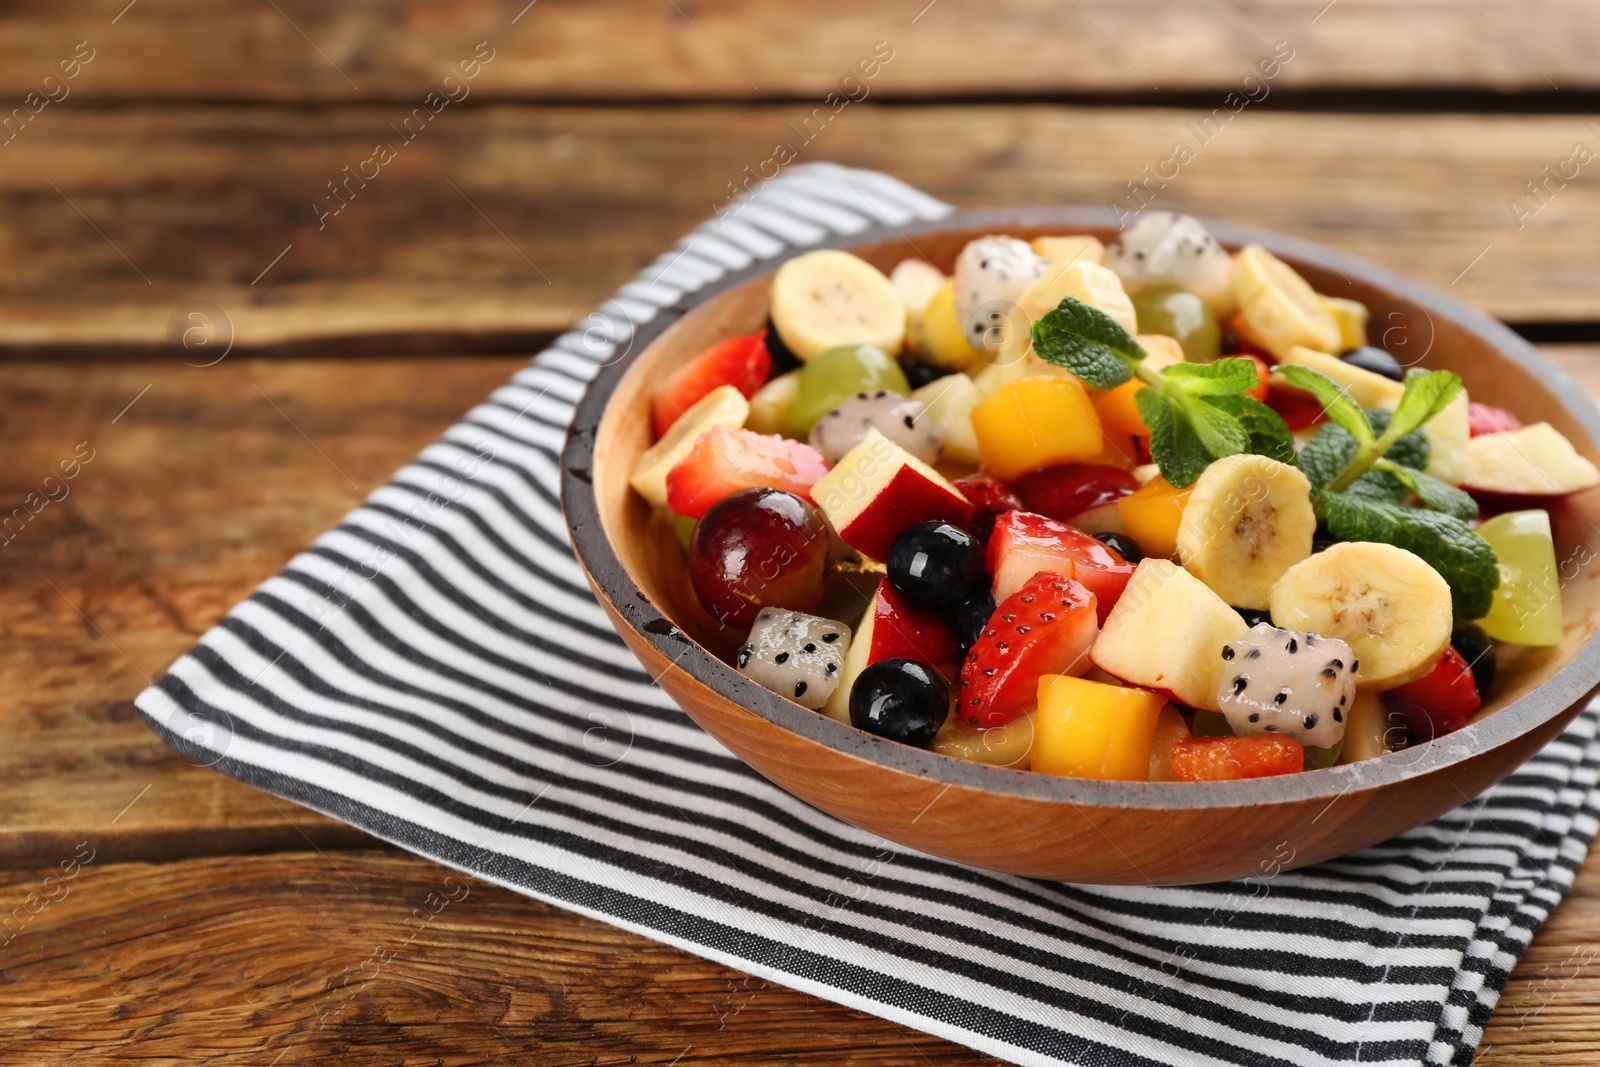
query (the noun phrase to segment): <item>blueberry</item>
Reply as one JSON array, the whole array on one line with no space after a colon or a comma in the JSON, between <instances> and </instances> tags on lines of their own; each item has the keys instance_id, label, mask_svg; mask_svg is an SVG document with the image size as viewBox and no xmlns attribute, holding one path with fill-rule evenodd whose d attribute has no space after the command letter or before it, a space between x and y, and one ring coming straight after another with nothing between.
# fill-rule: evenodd
<instances>
[{"instance_id":1,"label":"blueberry","mask_svg":"<svg viewBox=\"0 0 1600 1067\"><path fill-rule=\"evenodd\" d=\"M1338 355L1340 359L1354 366L1396 381L1403 381L1405 374L1404 369L1392 354L1381 348L1369 346L1346 349Z\"/></svg>"},{"instance_id":2,"label":"blueberry","mask_svg":"<svg viewBox=\"0 0 1600 1067\"><path fill-rule=\"evenodd\" d=\"M950 523L931 520L910 525L894 539L886 561L888 578L897 591L913 602L927 607L949 607L965 601L988 581L983 548L973 535Z\"/></svg>"},{"instance_id":3,"label":"blueberry","mask_svg":"<svg viewBox=\"0 0 1600 1067\"><path fill-rule=\"evenodd\" d=\"M1114 550L1129 564L1136 564L1142 560L1143 556L1138 544L1129 536L1125 534L1112 532L1094 534L1094 537Z\"/></svg>"},{"instance_id":4,"label":"blueberry","mask_svg":"<svg viewBox=\"0 0 1600 1067\"><path fill-rule=\"evenodd\" d=\"M803 362L789 349L780 336L770 315L765 325L766 335L765 344L772 361L772 372L774 376L799 368Z\"/></svg>"},{"instance_id":5,"label":"blueberry","mask_svg":"<svg viewBox=\"0 0 1600 1067\"><path fill-rule=\"evenodd\" d=\"M1261 623L1272 624L1270 613L1265 609L1235 609L1244 619L1248 626L1253 627Z\"/></svg>"},{"instance_id":6,"label":"blueberry","mask_svg":"<svg viewBox=\"0 0 1600 1067\"><path fill-rule=\"evenodd\" d=\"M953 372L908 357L903 357L898 361L911 389L915 390L933 381L948 375Z\"/></svg>"},{"instance_id":7,"label":"blueberry","mask_svg":"<svg viewBox=\"0 0 1600 1067\"><path fill-rule=\"evenodd\" d=\"M946 619L963 653L969 650L981 635L996 608L995 601L990 593L984 592L956 606L948 611Z\"/></svg>"},{"instance_id":8,"label":"blueberry","mask_svg":"<svg viewBox=\"0 0 1600 1067\"><path fill-rule=\"evenodd\" d=\"M872 663L858 676L850 692L849 706L852 723L858 728L880 737L924 748L931 743L947 717L950 699L947 685L929 666L910 659L896 658Z\"/></svg>"},{"instance_id":9,"label":"blueberry","mask_svg":"<svg viewBox=\"0 0 1600 1067\"><path fill-rule=\"evenodd\" d=\"M1480 627L1472 623L1462 623L1457 625L1452 635L1451 644L1470 667L1480 698L1487 701L1497 676L1497 661L1493 642Z\"/></svg>"}]
</instances>

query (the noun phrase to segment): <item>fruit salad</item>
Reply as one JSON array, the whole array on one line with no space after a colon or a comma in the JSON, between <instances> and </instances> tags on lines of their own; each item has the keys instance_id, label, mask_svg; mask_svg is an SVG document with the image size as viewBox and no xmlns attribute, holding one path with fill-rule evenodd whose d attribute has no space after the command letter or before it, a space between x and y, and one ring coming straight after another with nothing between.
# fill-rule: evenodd
<instances>
[{"instance_id":1,"label":"fruit salad","mask_svg":"<svg viewBox=\"0 0 1600 1067\"><path fill-rule=\"evenodd\" d=\"M742 674L785 698L880 738L983 764L1079 778L1197 782L1292 774L1376 757L1465 727L1491 695L1504 645L1555 646L1564 634L1549 510L1564 496L1600 485L1600 472L1554 427L1469 398L1456 373L1402 364L1369 339L1364 305L1318 292L1292 267L1258 245L1227 251L1193 217L1151 211L1107 246L1091 235L978 237L958 254L952 275L912 258L888 273L843 250L813 251L785 262L773 276L766 329L717 342L658 386L651 414L655 443L638 461L630 482L680 540L693 593Z\"/></svg>"}]
</instances>

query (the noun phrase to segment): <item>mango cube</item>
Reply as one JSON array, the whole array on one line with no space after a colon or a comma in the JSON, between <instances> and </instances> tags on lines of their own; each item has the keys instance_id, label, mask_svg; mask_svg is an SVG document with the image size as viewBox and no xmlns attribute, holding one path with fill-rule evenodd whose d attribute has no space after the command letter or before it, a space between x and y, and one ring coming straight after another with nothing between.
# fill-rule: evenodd
<instances>
[{"instance_id":1,"label":"mango cube","mask_svg":"<svg viewBox=\"0 0 1600 1067\"><path fill-rule=\"evenodd\" d=\"M1184 509L1193 488L1177 489L1158 475L1136 491L1115 501L1125 532L1134 539L1146 557L1171 559L1176 555L1176 540Z\"/></svg>"},{"instance_id":2,"label":"mango cube","mask_svg":"<svg viewBox=\"0 0 1600 1067\"><path fill-rule=\"evenodd\" d=\"M1101 453L1105 444L1099 419L1081 382L1066 375L1043 375L1013 380L1003 385L972 411L971 418L983 464L1005 482L1040 468L1068 462L1087 460Z\"/></svg>"},{"instance_id":3,"label":"mango cube","mask_svg":"<svg viewBox=\"0 0 1600 1067\"><path fill-rule=\"evenodd\" d=\"M1039 708L1035 715L1031 765L1034 772L1090 779L1142 781L1148 779L1158 717L1166 703L1162 697L1150 691L1062 675L1041 677L1038 687Z\"/></svg>"}]
</instances>

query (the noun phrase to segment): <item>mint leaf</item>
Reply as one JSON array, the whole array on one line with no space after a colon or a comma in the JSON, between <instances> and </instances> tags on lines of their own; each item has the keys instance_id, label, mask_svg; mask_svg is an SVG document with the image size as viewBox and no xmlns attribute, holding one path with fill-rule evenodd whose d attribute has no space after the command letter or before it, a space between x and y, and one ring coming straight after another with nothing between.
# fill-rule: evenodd
<instances>
[{"instance_id":1,"label":"mint leaf","mask_svg":"<svg viewBox=\"0 0 1600 1067\"><path fill-rule=\"evenodd\" d=\"M1378 470L1402 483L1421 500L1427 508L1467 521L1477 517L1479 510L1477 503L1469 494L1421 471L1394 462L1386 458L1377 463Z\"/></svg>"},{"instance_id":2,"label":"mint leaf","mask_svg":"<svg viewBox=\"0 0 1600 1067\"><path fill-rule=\"evenodd\" d=\"M1236 418L1206 402L1204 398L1185 396L1176 402L1179 409L1188 420L1195 435L1210 456L1215 459L1246 452L1249 447L1249 437Z\"/></svg>"},{"instance_id":3,"label":"mint leaf","mask_svg":"<svg viewBox=\"0 0 1600 1067\"><path fill-rule=\"evenodd\" d=\"M1204 402L1234 417L1246 433L1249 441L1248 452L1263 455L1291 466L1299 465L1293 434L1279 415L1265 404L1254 398L1241 395L1206 396Z\"/></svg>"},{"instance_id":4,"label":"mint leaf","mask_svg":"<svg viewBox=\"0 0 1600 1067\"><path fill-rule=\"evenodd\" d=\"M1501 577L1494 551L1482 537L1450 514L1364 500L1339 493L1322 493L1318 508L1330 534L1341 540L1388 543L1415 553L1442 575L1451 590L1454 615L1459 620L1478 619L1488 612Z\"/></svg>"},{"instance_id":5,"label":"mint leaf","mask_svg":"<svg viewBox=\"0 0 1600 1067\"><path fill-rule=\"evenodd\" d=\"M1418 429L1409 433L1394 441L1383 453L1384 457L1398 464L1420 470L1425 469L1429 460L1430 446L1427 437ZM1381 408L1369 408L1364 411L1376 435L1383 436L1391 426L1392 414L1389 410Z\"/></svg>"},{"instance_id":6,"label":"mint leaf","mask_svg":"<svg viewBox=\"0 0 1600 1067\"><path fill-rule=\"evenodd\" d=\"M1321 489L1331 482L1350 465L1359 447L1354 437L1337 424L1330 422L1322 425L1300 452L1300 465L1315 489Z\"/></svg>"},{"instance_id":7,"label":"mint leaf","mask_svg":"<svg viewBox=\"0 0 1600 1067\"><path fill-rule=\"evenodd\" d=\"M1175 402L1154 389L1146 388L1135 393L1135 401L1142 417L1152 432L1150 448L1152 458L1170 484L1180 488L1192 484L1213 458L1196 435L1188 419L1178 410Z\"/></svg>"},{"instance_id":8,"label":"mint leaf","mask_svg":"<svg viewBox=\"0 0 1600 1067\"><path fill-rule=\"evenodd\" d=\"M1359 444L1369 444L1375 439L1370 426L1359 407L1337 383L1319 372L1295 365L1279 365L1276 370L1290 385L1312 393L1322 405L1329 419L1354 437Z\"/></svg>"},{"instance_id":9,"label":"mint leaf","mask_svg":"<svg viewBox=\"0 0 1600 1067\"><path fill-rule=\"evenodd\" d=\"M1035 353L1048 362L1063 368L1097 388L1111 389L1129 380L1133 372L1132 365L1144 359L1146 354L1133 337L1109 315L1069 295L1053 310L1047 313L1032 326L1031 333Z\"/></svg>"},{"instance_id":10,"label":"mint leaf","mask_svg":"<svg viewBox=\"0 0 1600 1067\"><path fill-rule=\"evenodd\" d=\"M1254 364L1250 360L1230 356L1208 364L1182 363L1167 367L1162 372L1166 380L1190 395L1205 396L1241 394L1256 386L1259 380Z\"/></svg>"},{"instance_id":11,"label":"mint leaf","mask_svg":"<svg viewBox=\"0 0 1600 1067\"><path fill-rule=\"evenodd\" d=\"M1410 494L1410 489L1403 481L1388 473L1375 470L1362 475L1344 490L1346 494L1365 500L1396 504L1403 502Z\"/></svg>"},{"instance_id":12,"label":"mint leaf","mask_svg":"<svg viewBox=\"0 0 1600 1067\"><path fill-rule=\"evenodd\" d=\"M1405 390L1393 414L1392 421L1386 433L1395 437L1403 436L1419 428L1449 405L1461 391L1462 383L1458 375L1448 371L1427 371L1415 368L1406 373Z\"/></svg>"}]
</instances>

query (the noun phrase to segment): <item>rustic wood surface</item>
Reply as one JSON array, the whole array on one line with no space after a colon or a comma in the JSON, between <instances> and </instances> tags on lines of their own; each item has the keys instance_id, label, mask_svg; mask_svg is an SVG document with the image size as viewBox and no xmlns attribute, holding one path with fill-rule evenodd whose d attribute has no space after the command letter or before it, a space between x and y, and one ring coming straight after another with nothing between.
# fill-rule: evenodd
<instances>
[{"instance_id":1,"label":"rustic wood surface","mask_svg":"<svg viewBox=\"0 0 1600 1067\"><path fill-rule=\"evenodd\" d=\"M413 99L484 39L499 51L484 96L602 100L646 96L749 98L825 95L881 39L896 49L896 60L875 91L887 96L1084 94L1233 89L1278 40L1291 42L1296 56L1281 78L1285 88L1478 88L1540 92L1594 88L1600 80L1592 58L1600 42L1600 27L1584 0L1548 0L1532 5L1513 0L1336 0L1182 0L1178 2L909 0L876 6L844 0L816 0L802 8L744 0L364 0L333 5L304 0L202 7L188 0L146 0L118 19L129 0L22 0L5 5L12 32L0 38L0 95L25 93L82 39L97 53L76 91L87 99L232 99L347 102L364 98Z\"/></svg>"},{"instance_id":2,"label":"rustic wood surface","mask_svg":"<svg viewBox=\"0 0 1600 1067\"><path fill-rule=\"evenodd\" d=\"M888 170L951 202L970 207L1073 203L1138 205L1122 186L1163 163L1180 137L1198 151L1150 203L1301 235L1373 259L1512 321L1600 322L1590 243L1572 236L1600 231L1600 185L1580 178L1559 189L1519 230L1506 203L1581 138L1600 153L1600 137L1583 116L1337 115L1244 111L1203 147L1186 125L1201 113L1182 110L1016 105L846 108L806 146L793 131L809 111L800 105L711 105L675 108L488 107L441 113L364 187L352 180L342 202L325 187L362 163L408 112L397 106L338 107L309 114L301 109L223 107L45 111L0 153L0 353L29 354L59 346L96 357L126 346L147 357L168 342L175 309L197 299L220 306L219 327L243 347L361 345L364 351L528 350L536 339L582 320L602 299L726 200L728 184L769 158L778 140L793 142L802 159L827 159Z\"/></svg>"},{"instance_id":3,"label":"rustic wood surface","mask_svg":"<svg viewBox=\"0 0 1600 1067\"><path fill-rule=\"evenodd\" d=\"M995 1061L479 883L445 882L447 871L180 759L138 723L130 698L214 621L515 368L540 340L574 322L718 204L783 141L808 159L881 167L961 206L1109 202L1219 105L1278 40L1295 49L1267 91L1198 151L1153 203L1310 236L1439 286L1531 332L1569 373L1600 397L1600 199L1587 170L1535 199L1524 186L1600 139L1600 26L1585 0L1147 0L763 4L748 0L377 0L204 5L189 0L17 0L0 6L0 516L84 442L94 457L56 501L0 546L0 902L14 908L82 844L95 852L70 891L0 947L0 1063L272 1062L965 1064ZM1600 1037L1600 858L1591 860L1512 978L1478 1058L1495 1065L1592 1064ZM478 78L319 230L316 203L422 102L481 41L494 51ZM831 92L862 92L806 145L795 130ZM434 892L470 890L414 935L404 920ZM841 81L882 40L894 55L863 87ZM396 953L375 977L345 985L377 949ZM76 78L44 80L78 56Z\"/></svg>"}]
</instances>

